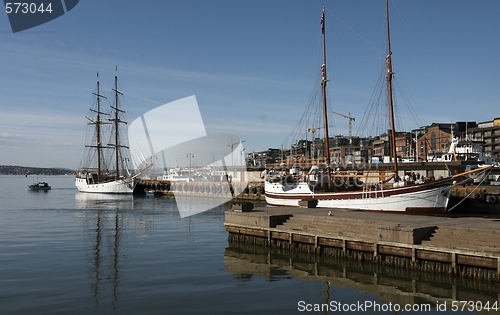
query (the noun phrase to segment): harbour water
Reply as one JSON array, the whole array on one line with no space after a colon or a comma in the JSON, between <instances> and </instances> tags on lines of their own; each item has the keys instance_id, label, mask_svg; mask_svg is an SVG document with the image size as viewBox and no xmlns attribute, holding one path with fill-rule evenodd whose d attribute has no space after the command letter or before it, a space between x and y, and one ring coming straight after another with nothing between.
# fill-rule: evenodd
<instances>
[{"instance_id":1,"label":"harbour water","mask_svg":"<svg viewBox=\"0 0 500 315\"><path fill-rule=\"evenodd\" d=\"M490 308L498 304L500 288L495 284L431 274L425 274L379 266L277 251L272 251L256 246L228 243L228 236L224 229L224 212L230 205L221 206L181 220L174 199L130 196L94 196L77 192L71 176L15 176L0 176L0 300L1 314L301 314L305 313L322 314L394 314L399 306L399 314L469 314L498 313ZM52 186L52 190L45 192L28 191L27 185L37 180L46 181ZM210 203L208 199L193 200L193 207ZM484 310L487 302L490 312ZM466 304L457 301L474 302Z\"/></svg>"}]
</instances>

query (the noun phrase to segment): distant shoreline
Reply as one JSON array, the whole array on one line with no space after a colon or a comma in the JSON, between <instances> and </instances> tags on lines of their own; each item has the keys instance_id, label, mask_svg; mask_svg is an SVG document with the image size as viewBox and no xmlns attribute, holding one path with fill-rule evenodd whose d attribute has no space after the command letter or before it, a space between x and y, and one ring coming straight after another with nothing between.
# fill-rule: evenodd
<instances>
[{"instance_id":1,"label":"distant shoreline","mask_svg":"<svg viewBox=\"0 0 500 315\"><path fill-rule=\"evenodd\" d=\"M19 166L7 165L0 165L0 175L65 175L74 174L75 170L68 169L62 168L54 168L32 167Z\"/></svg>"}]
</instances>

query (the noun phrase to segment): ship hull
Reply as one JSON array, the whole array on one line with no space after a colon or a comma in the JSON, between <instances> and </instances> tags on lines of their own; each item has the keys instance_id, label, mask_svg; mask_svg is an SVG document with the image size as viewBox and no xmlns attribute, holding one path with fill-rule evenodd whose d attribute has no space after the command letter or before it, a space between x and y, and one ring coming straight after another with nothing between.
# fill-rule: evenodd
<instances>
[{"instance_id":1,"label":"ship hull","mask_svg":"<svg viewBox=\"0 0 500 315\"><path fill-rule=\"evenodd\" d=\"M275 183L265 182L265 191L267 204L281 206L299 206L299 201L304 200L317 200L317 207L332 208L344 208L375 212L410 214L436 215L445 213L448 204L451 187L451 182L444 180L424 184L379 190L365 191L335 192L313 192L308 184L304 182L291 185L284 185L281 183Z\"/></svg>"},{"instance_id":2,"label":"ship hull","mask_svg":"<svg viewBox=\"0 0 500 315\"><path fill-rule=\"evenodd\" d=\"M77 188L80 192L90 193L111 194L132 194L134 190L136 183L135 178L120 179L120 180L101 183L89 184L85 178L81 178L75 177L75 184Z\"/></svg>"}]
</instances>

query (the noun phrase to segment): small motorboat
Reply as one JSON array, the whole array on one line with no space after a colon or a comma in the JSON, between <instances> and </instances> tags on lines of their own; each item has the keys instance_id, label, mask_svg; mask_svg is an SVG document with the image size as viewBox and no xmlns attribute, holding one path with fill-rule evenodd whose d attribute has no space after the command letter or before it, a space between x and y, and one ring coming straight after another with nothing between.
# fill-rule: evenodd
<instances>
[{"instance_id":1,"label":"small motorboat","mask_svg":"<svg viewBox=\"0 0 500 315\"><path fill-rule=\"evenodd\" d=\"M46 182L38 182L28 185L28 189L31 190L38 191L43 190L41 191L46 191L51 189L51 186Z\"/></svg>"}]
</instances>

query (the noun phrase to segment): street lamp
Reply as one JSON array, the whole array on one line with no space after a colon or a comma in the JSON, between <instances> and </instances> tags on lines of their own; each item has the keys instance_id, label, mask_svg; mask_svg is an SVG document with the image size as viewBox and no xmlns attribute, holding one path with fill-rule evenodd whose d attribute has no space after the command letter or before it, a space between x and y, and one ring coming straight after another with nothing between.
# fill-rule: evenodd
<instances>
[{"instance_id":1,"label":"street lamp","mask_svg":"<svg viewBox=\"0 0 500 315\"><path fill-rule=\"evenodd\" d=\"M191 160L194 156L195 155L191 153L187 153L187 157L189 158L189 171L191 174Z\"/></svg>"}]
</instances>

